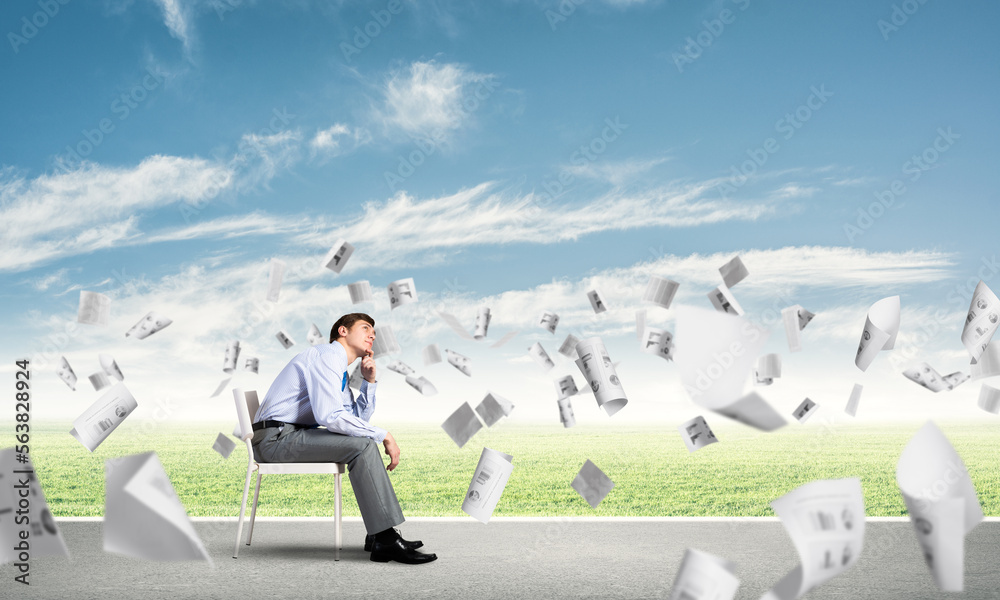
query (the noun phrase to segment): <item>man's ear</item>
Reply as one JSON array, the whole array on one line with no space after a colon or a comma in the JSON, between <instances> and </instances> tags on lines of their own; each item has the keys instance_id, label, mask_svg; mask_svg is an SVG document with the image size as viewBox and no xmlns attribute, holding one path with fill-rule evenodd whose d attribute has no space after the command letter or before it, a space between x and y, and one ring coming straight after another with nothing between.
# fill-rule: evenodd
<instances>
[{"instance_id":1,"label":"man's ear","mask_svg":"<svg viewBox=\"0 0 1000 600\"><path fill-rule=\"evenodd\" d=\"M345 337L348 333L347 329L345 326L341 325L338 330L339 337Z\"/></svg>"}]
</instances>

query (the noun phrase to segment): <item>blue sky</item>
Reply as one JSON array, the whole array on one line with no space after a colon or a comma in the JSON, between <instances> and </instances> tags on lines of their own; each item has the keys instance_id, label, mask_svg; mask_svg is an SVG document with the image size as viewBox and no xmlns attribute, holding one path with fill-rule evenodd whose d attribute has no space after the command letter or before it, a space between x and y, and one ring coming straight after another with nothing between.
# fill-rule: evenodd
<instances>
[{"instance_id":1,"label":"blue sky","mask_svg":"<svg viewBox=\"0 0 1000 600\"><path fill-rule=\"evenodd\" d=\"M856 380L870 392L860 418L992 417L974 407L979 381L935 396L899 376L905 366L926 360L943 373L969 368L959 336L972 287L981 276L996 289L995 247L998 62L995 3L893 2L802 3L747 0L703 3L603 2L562 3L548 2L458 2L386 3L73 0L49 17L35 1L2 4L3 132L0 142L0 306L4 311L3 370L21 356L37 357L36 418L72 419L97 396L84 378L96 370L99 351L115 355L143 412L170 399L173 418L229 418L227 398L206 399L221 379L224 345L236 337L262 363L260 376L238 373L233 385L262 388L304 342L310 322L325 330L349 305L345 284L370 279L378 303L358 306L394 327L404 347L399 357L435 382L441 394L424 400L383 368L385 417L442 421L463 399L476 403L488 388L515 401L521 419L556 419L551 378L579 371L555 351L568 331L604 337L633 402L613 418L678 423L700 412L683 394L674 365L637 352L633 316L650 273L680 280L679 303L704 305L723 262L740 253L752 275L733 290L751 318L774 329L768 351L785 353L786 376L762 394L787 413L807 394L836 416ZM902 297L901 350L861 374L851 360L868 305L896 293ZM482 303L493 307L492 335L522 330L510 345L494 350L459 340L433 312L444 308L470 323ZM796 302L819 315L804 332L804 353L788 355L780 322L770 324L767 313ZM74 321L80 289L112 296L111 325L62 332ZM444 364L423 368L419 350L432 341L473 356L476 376L470 380ZM390 313L383 286L402 277L414 277L421 301ZM139 343L122 334L150 309L174 319L174 325ZM358 246L342 275L316 268L316 262L339 237ZM285 259L291 267L278 304L264 302L269 259ZM541 341L560 364L545 374L525 354L533 341ZM65 355L82 379L74 393L53 375L59 355ZM594 317L583 294L594 284L604 291L613 310ZM554 337L532 323L544 308L564 316ZM601 421L592 398L579 398L578 419ZM649 306L651 320L673 330L673 312ZM284 327L299 344L286 352L272 336Z\"/></svg>"}]
</instances>

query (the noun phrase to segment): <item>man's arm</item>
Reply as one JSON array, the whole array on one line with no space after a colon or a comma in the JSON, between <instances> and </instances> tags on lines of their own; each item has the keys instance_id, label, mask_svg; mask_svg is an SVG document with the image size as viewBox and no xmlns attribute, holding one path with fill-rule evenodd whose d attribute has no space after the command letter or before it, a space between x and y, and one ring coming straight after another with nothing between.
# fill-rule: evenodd
<instances>
[{"instance_id":1,"label":"man's arm","mask_svg":"<svg viewBox=\"0 0 1000 600\"><path fill-rule=\"evenodd\" d=\"M318 424L323 425L331 432L357 437L368 437L383 443L388 431L372 425L348 411L345 405L350 405L350 393L342 384L342 377L347 365L344 360L329 360L329 354L325 357L321 355L307 366L304 379L314 416Z\"/></svg>"}]
</instances>

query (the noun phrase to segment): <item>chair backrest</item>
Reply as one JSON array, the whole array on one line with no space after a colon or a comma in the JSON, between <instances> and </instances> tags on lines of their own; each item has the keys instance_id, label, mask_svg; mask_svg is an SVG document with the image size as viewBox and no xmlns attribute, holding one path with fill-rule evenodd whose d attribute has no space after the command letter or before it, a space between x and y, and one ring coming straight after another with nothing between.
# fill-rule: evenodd
<instances>
[{"instance_id":1,"label":"chair backrest","mask_svg":"<svg viewBox=\"0 0 1000 600\"><path fill-rule=\"evenodd\" d=\"M234 399L238 420L239 437L245 441L249 439L253 436L252 423L252 415L256 415L259 408L259 399L255 390L250 390L245 392L241 389L237 388L233 390Z\"/></svg>"}]
</instances>

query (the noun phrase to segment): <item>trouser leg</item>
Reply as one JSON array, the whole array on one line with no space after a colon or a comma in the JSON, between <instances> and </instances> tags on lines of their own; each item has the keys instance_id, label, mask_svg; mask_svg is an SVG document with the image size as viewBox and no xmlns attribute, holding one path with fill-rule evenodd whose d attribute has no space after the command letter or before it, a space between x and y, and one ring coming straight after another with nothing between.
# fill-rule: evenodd
<instances>
[{"instance_id":1,"label":"trouser leg","mask_svg":"<svg viewBox=\"0 0 1000 600\"><path fill-rule=\"evenodd\" d=\"M295 429L286 425L279 434L276 428L260 430L255 435L253 442L255 457L260 462L339 462L347 464L351 484L368 533L375 533L402 524L404 518L375 440L368 438L347 436L330 432L324 429Z\"/></svg>"}]
</instances>

